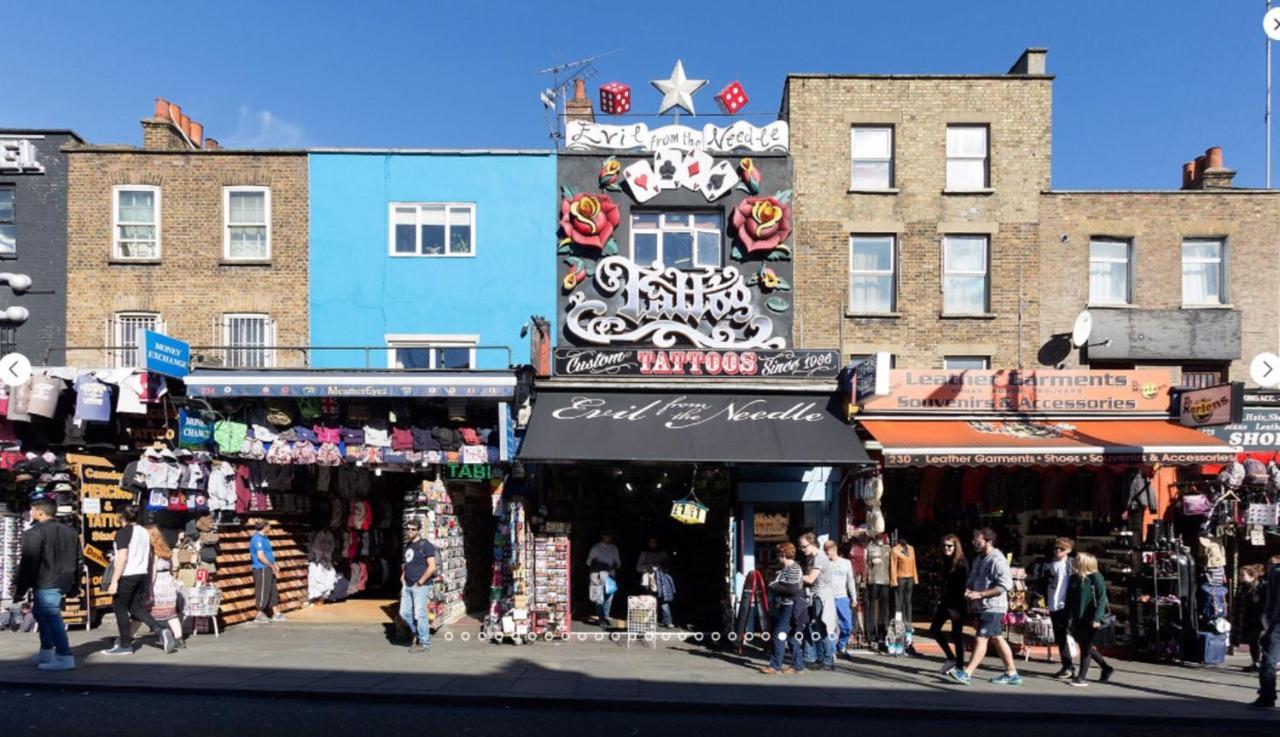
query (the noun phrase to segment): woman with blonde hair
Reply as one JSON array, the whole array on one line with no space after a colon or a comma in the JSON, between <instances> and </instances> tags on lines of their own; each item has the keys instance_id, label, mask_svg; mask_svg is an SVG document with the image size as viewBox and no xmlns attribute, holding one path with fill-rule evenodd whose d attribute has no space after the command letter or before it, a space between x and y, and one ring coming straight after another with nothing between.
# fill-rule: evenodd
<instances>
[{"instance_id":1,"label":"woman with blonde hair","mask_svg":"<svg viewBox=\"0 0 1280 737\"><path fill-rule=\"evenodd\" d=\"M1099 572L1096 557L1089 553L1079 552L1076 556L1076 575L1071 576L1066 597L1066 608L1071 619L1071 628L1080 650L1080 666L1077 676L1068 682L1071 686L1081 687L1088 686L1086 679L1091 660L1101 667L1100 682L1105 683L1109 681L1114 671L1093 643L1097 633L1102 627L1108 612L1108 603L1105 580Z\"/></svg>"},{"instance_id":2,"label":"woman with blonde hair","mask_svg":"<svg viewBox=\"0 0 1280 737\"><path fill-rule=\"evenodd\" d=\"M153 618L163 627L167 627L171 637L163 637L162 642L166 653L172 653L177 648L185 648L181 621L178 615L177 606L179 583L174 575L173 552L157 527L150 525L147 529L154 563L152 574L152 600L150 611Z\"/></svg>"}]
</instances>

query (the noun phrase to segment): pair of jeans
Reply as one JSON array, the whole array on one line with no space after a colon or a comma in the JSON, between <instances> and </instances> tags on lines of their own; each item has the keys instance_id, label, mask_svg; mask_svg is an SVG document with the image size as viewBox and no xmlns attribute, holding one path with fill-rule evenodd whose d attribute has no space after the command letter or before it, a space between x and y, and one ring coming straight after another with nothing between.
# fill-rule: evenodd
<instances>
[{"instance_id":1,"label":"pair of jeans","mask_svg":"<svg viewBox=\"0 0 1280 737\"><path fill-rule=\"evenodd\" d=\"M673 626L673 620L670 602L662 601L659 606L660 622L664 625L669 627Z\"/></svg>"},{"instance_id":2,"label":"pair of jeans","mask_svg":"<svg viewBox=\"0 0 1280 737\"><path fill-rule=\"evenodd\" d=\"M428 603L431 597L433 586L430 582L423 585L403 585L400 606L400 615L402 619L408 626L413 636L424 646L429 645L431 636L428 612Z\"/></svg>"},{"instance_id":3,"label":"pair of jeans","mask_svg":"<svg viewBox=\"0 0 1280 737\"><path fill-rule=\"evenodd\" d=\"M935 610L929 632L931 636L939 645L946 659L953 662L962 667L965 663L964 656L964 644L963 633L964 611L955 611L956 616L952 617L952 612L945 605L940 603ZM950 643L944 636L942 627L947 621L951 624ZM954 644L954 653L951 649Z\"/></svg>"},{"instance_id":4,"label":"pair of jeans","mask_svg":"<svg viewBox=\"0 0 1280 737\"><path fill-rule=\"evenodd\" d=\"M1070 629L1070 615L1066 608L1057 611L1049 612L1056 646L1059 651L1062 668L1068 670L1073 669L1073 661L1069 647L1068 636ZM1087 659L1087 655L1082 649L1081 654L1082 659Z\"/></svg>"},{"instance_id":5,"label":"pair of jeans","mask_svg":"<svg viewBox=\"0 0 1280 737\"><path fill-rule=\"evenodd\" d=\"M113 600L113 610L116 620L119 636L118 646L128 648L132 646L131 619L144 623L155 633L160 632L161 627L151 615L149 607L150 576L146 574L121 576L118 583L117 592Z\"/></svg>"},{"instance_id":6,"label":"pair of jeans","mask_svg":"<svg viewBox=\"0 0 1280 737\"><path fill-rule=\"evenodd\" d=\"M603 620L609 620L612 607L615 594L609 594L604 596L604 601L597 605L597 612L599 617Z\"/></svg>"},{"instance_id":7,"label":"pair of jeans","mask_svg":"<svg viewBox=\"0 0 1280 737\"><path fill-rule=\"evenodd\" d=\"M59 588L41 588L35 590L32 614L38 625L38 632L41 650L53 649L60 656L69 656L73 654L70 648L66 630L61 613L64 595Z\"/></svg>"},{"instance_id":8,"label":"pair of jeans","mask_svg":"<svg viewBox=\"0 0 1280 737\"><path fill-rule=\"evenodd\" d=\"M804 669L804 662L802 638L803 630L793 630L792 620L793 616L794 604L783 604L775 607L775 619L771 634L773 649L769 665L775 670L781 670L783 662L786 658L788 646L791 650L791 667L801 673Z\"/></svg>"},{"instance_id":9,"label":"pair of jeans","mask_svg":"<svg viewBox=\"0 0 1280 737\"><path fill-rule=\"evenodd\" d=\"M912 614L913 604L912 600L913 596L914 578L899 578L895 590L895 612L900 613L907 633L913 632Z\"/></svg>"},{"instance_id":10,"label":"pair of jeans","mask_svg":"<svg viewBox=\"0 0 1280 737\"><path fill-rule=\"evenodd\" d=\"M842 653L846 650L853 631L854 620L851 600L847 597L835 599L838 627L838 635L835 649L837 653Z\"/></svg>"},{"instance_id":11,"label":"pair of jeans","mask_svg":"<svg viewBox=\"0 0 1280 737\"><path fill-rule=\"evenodd\" d=\"M869 584L867 588L867 609L865 613L868 641L874 643L883 643L889 620L889 591L890 587L886 584Z\"/></svg>"},{"instance_id":12,"label":"pair of jeans","mask_svg":"<svg viewBox=\"0 0 1280 737\"><path fill-rule=\"evenodd\" d=\"M1074 635L1080 650L1080 665L1076 680L1081 681L1085 680L1088 672L1091 660L1097 663L1105 672L1109 666L1097 648L1093 646L1093 641L1098 630L1093 627L1092 621L1076 624L1074 631Z\"/></svg>"},{"instance_id":13,"label":"pair of jeans","mask_svg":"<svg viewBox=\"0 0 1280 737\"><path fill-rule=\"evenodd\" d=\"M1280 627L1273 622L1260 640L1261 648L1261 656L1259 666L1259 681L1260 687L1258 693L1263 700L1275 704L1277 697L1277 683L1276 670L1280 665Z\"/></svg>"}]
</instances>

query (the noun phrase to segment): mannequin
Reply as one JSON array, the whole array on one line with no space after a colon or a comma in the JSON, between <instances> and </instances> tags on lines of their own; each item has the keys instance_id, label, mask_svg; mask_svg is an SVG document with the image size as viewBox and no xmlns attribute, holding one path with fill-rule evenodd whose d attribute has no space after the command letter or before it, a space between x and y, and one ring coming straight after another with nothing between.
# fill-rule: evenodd
<instances>
[{"instance_id":1,"label":"mannequin","mask_svg":"<svg viewBox=\"0 0 1280 737\"><path fill-rule=\"evenodd\" d=\"M866 612L868 641L872 648L877 650L883 647L884 636L889 622L891 604L889 594L891 587L892 576L890 550L887 535L882 533L873 538L866 546L865 553L868 599Z\"/></svg>"},{"instance_id":2,"label":"mannequin","mask_svg":"<svg viewBox=\"0 0 1280 737\"><path fill-rule=\"evenodd\" d=\"M913 633L912 614L912 598L914 586L919 582L914 548L904 538L899 538L890 550L890 584L894 589L895 596L894 605L895 612L900 612L908 634ZM909 652L915 656L914 648L910 647Z\"/></svg>"}]
</instances>

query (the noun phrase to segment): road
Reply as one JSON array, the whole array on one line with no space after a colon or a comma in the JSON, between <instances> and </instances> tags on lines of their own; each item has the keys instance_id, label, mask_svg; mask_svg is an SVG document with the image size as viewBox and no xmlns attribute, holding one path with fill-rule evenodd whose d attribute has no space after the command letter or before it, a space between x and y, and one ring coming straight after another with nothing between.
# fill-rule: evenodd
<instances>
[{"instance_id":1,"label":"road","mask_svg":"<svg viewBox=\"0 0 1280 737\"><path fill-rule=\"evenodd\" d=\"M159 691L142 694L0 689L0 721L5 735L56 734L65 736L126 734L130 737L214 735L269 735L273 737L310 734L446 734L473 737L560 737L568 732L629 737L721 733L741 737L847 733L853 726L848 718L761 717L726 714L670 714L651 711L449 707L388 703L371 704L263 697L166 695ZM971 728L986 737L1077 737L1085 727L1079 723L1047 724L1041 721L1004 718L988 723L957 724L954 719L931 720L924 713L918 718L859 718L856 723L858 733L888 732L911 737L952 737ZM1276 724L1263 724L1237 731L1219 728L1187 729L1174 724L1150 725L1092 723L1086 728L1090 737L1275 737Z\"/></svg>"}]
</instances>

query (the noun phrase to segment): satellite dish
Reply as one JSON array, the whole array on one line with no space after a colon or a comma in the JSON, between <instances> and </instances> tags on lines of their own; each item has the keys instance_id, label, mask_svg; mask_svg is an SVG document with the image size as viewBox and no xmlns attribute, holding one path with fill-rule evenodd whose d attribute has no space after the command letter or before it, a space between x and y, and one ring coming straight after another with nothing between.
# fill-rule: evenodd
<instances>
[{"instance_id":1,"label":"satellite dish","mask_svg":"<svg viewBox=\"0 0 1280 737\"><path fill-rule=\"evenodd\" d=\"M1092 317L1088 310L1083 310L1077 317L1071 335L1071 342L1074 348L1078 348L1083 347L1087 342L1090 336L1092 329Z\"/></svg>"}]
</instances>

